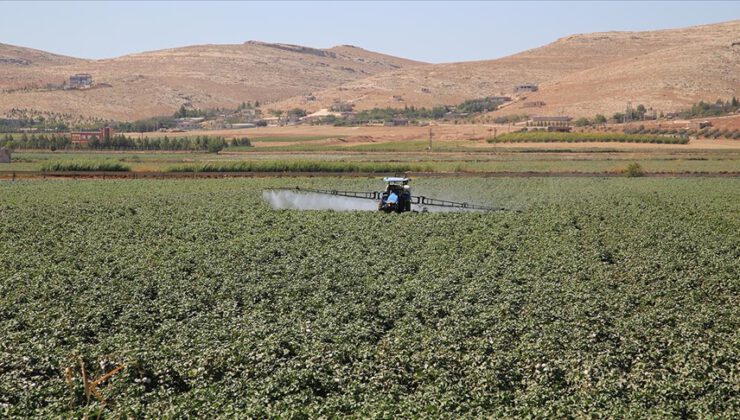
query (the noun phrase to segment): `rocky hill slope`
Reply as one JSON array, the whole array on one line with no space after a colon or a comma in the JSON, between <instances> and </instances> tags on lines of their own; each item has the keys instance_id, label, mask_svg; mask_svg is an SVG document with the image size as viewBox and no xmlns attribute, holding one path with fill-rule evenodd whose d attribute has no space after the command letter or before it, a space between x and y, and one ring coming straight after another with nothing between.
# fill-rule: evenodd
<instances>
[{"instance_id":1,"label":"rocky hill slope","mask_svg":"<svg viewBox=\"0 0 740 420\"><path fill-rule=\"evenodd\" d=\"M390 71L421 63L377 53L350 46L340 46L328 49L321 49L285 44L273 44L251 41L238 45L201 45L128 55L114 59L98 60L81 60L51 55L39 55L35 50L6 46L13 54L4 54L0 48L0 57L9 56L5 62L0 59L0 112L13 108L22 108L116 119L129 120L156 115L170 115L182 105L198 108L233 107L244 101L270 102L298 95L305 96L313 91L335 86L382 72ZM88 73L93 76L94 88L83 90L66 90L46 85L60 85L74 73Z\"/></svg>"},{"instance_id":2,"label":"rocky hill slope","mask_svg":"<svg viewBox=\"0 0 740 420\"><path fill-rule=\"evenodd\" d=\"M610 32L575 35L560 39L550 44L500 59L410 67L365 78L315 93L316 100L309 103L296 96L277 105L283 108L298 106L313 109L325 107L337 100L353 102L357 108L454 105L467 99L498 95L513 96L514 85L529 83L539 84L539 91L520 96L519 100L495 113L563 114L577 116L592 116L596 113L611 113L623 110L629 101L667 112L685 107L699 100L727 99L740 90L740 20L725 23L670 30L639 32ZM531 108L524 105L533 102L545 103L542 107Z\"/></svg>"}]
</instances>

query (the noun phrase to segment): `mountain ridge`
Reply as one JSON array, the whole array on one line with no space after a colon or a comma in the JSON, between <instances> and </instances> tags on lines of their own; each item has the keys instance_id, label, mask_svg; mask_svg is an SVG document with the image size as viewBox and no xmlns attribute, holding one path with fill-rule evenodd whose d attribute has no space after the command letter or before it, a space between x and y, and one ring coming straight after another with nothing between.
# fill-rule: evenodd
<instances>
[{"instance_id":1,"label":"mountain ridge","mask_svg":"<svg viewBox=\"0 0 740 420\"><path fill-rule=\"evenodd\" d=\"M740 20L684 28L637 32L618 31L578 34L560 38L548 44L498 59L453 63L432 64L420 67L410 67L349 82L341 86L315 92L316 100L308 103L298 98L290 98L274 105L278 108L304 107L310 110L327 107L335 101L351 102L357 108L454 105L469 99L491 96L514 96L513 86L524 83L539 84L539 91L520 96L520 100L491 115L502 115L516 113L543 114L565 114L573 116L592 116L596 113L610 114L624 109L629 102L641 103L668 112L684 108L699 100L729 98L739 90L740 58L740 46L731 47L733 40L740 37ZM534 108L525 108L525 102L546 105ZM590 80L577 80L580 72L590 76ZM690 52L688 60L680 51ZM707 86L702 92L698 86ZM608 74L609 78L597 76Z\"/></svg>"},{"instance_id":2,"label":"mountain ridge","mask_svg":"<svg viewBox=\"0 0 740 420\"><path fill-rule=\"evenodd\" d=\"M641 103L658 110L667 112L683 108L697 101L731 97L740 87L740 19L721 23L651 31L611 31L569 35L542 46L497 59L450 63L430 64L374 52L350 45L317 48L293 44L249 41L239 44L204 44L135 53L107 59L86 60L0 43L0 113L16 108L71 113L109 119L131 120L156 115L169 115L183 105L198 108L233 108L242 102L258 100L269 108L284 110L297 107L312 111L329 107L336 101L353 103L358 110L379 107L454 105L469 99L500 95L513 97L517 100L492 115L516 113L592 116L596 113L608 114L624 109L628 102ZM58 85L75 73L90 73L99 88L83 90L44 89L48 85ZM523 83L537 83L540 90L524 95L513 95L513 86ZM526 107L527 103L537 103L537 108Z\"/></svg>"}]
</instances>

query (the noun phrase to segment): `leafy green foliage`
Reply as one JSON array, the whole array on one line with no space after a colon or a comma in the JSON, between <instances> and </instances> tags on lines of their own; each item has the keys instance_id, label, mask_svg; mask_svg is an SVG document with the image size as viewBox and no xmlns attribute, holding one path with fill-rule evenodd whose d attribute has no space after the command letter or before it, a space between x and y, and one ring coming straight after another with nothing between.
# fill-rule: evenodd
<instances>
[{"instance_id":1,"label":"leafy green foliage","mask_svg":"<svg viewBox=\"0 0 740 420\"><path fill-rule=\"evenodd\" d=\"M334 122L337 126L347 124L351 125L382 121L391 121L395 118L420 119L441 119L449 111L448 107L440 106L429 109L424 107L418 108L412 106L401 108L376 108L361 111L348 119L338 120Z\"/></svg>"},{"instance_id":2,"label":"leafy green foliage","mask_svg":"<svg viewBox=\"0 0 740 420\"><path fill-rule=\"evenodd\" d=\"M191 165L181 165L168 168L168 172L361 172L384 173L397 173L430 170L425 165L397 163L369 162L343 162L287 160L285 161L251 161L229 162L215 162Z\"/></svg>"},{"instance_id":3,"label":"leafy green foliage","mask_svg":"<svg viewBox=\"0 0 740 420\"><path fill-rule=\"evenodd\" d=\"M246 137L229 139L219 136L194 136L170 137L166 135L162 137L132 137L119 134L108 139L102 138L93 138L85 146L73 145L69 136L54 134L47 135L23 134L17 137L7 134L0 138L0 147L27 149L64 149L117 150L154 151L207 151L213 154L229 146L244 147L250 147L252 142Z\"/></svg>"},{"instance_id":4,"label":"leafy green foliage","mask_svg":"<svg viewBox=\"0 0 740 420\"><path fill-rule=\"evenodd\" d=\"M583 127L588 126L594 124L594 121L584 117L580 117L582 118L578 118L574 123L575 126L578 127Z\"/></svg>"},{"instance_id":5,"label":"leafy green foliage","mask_svg":"<svg viewBox=\"0 0 740 420\"><path fill-rule=\"evenodd\" d=\"M740 110L740 104L734 95L732 99L725 101L719 99L714 103L701 101L695 104L689 109L678 114L682 118L714 117L725 115Z\"/></svg>"},{"instance_id":6,"label":"leafy green foliage","mask_svg":"<svg viewBox=\"0 0 740 420\"><path fill-rule=\"evenodd\" d=\"M82 160L80 161L52 161L44 162L41 166L41 171L48 172L77 171L107 171L126 172L131 170L130 166L125 165L119 162L107 160L100 160L96 161L88 160Z\"/></svg>"},{"instance_id":7,"label":"leafy green foliage","mask_svg":"<svg viewBox=\"0 0 740 420\"><path fill-rule=\"evenodd\" d=\"M71 146L71 141L68 136L55 134L42 134L38 135L34 134L29 135L25 133L14 136L10 134L6 134L0 138L0 147L6 147L10 149L14 149L18 148L25 149L63 149Z\"/></svg>"},{"instance_id":8,"label":"leafy green foliage","mask_svg":"<svg viewBox=\"0 0 740 420\"><path fill-rule=\"evenodd\" d=\"M640 164L636 162L631 162L633 163L628 164L624 171L625 174L629 177L640 177L644 175L644 170Z\"/></svg>"},{"instance_id":9,"label":"leafy green foliage","mask_svg":"<svg viewBox=\"0 0 740 420\"><path fill-rule=\"evenodd\" d=\"M115 131L126 132L134 132L138 133L145 132L153 132L162 129L174 128L177 124L175 117L165 116L160 116L129 122L116 122L111 125L117 130Z\"/></svg>"},{"instance_id":10,"label":"leafy green foliage","mask_svg":"<svg viewBox=\"0 0 740 420\"><path fill-rule=\"evenodd\" d=\"M194 118L203 117L207 116L206 112L199 109L196 109L191 107L187 107L183 104L179 109L179 110L174 113L173 118Z\"/></svg>"},{"instance_id":11,"label":"leafy green foliage","mask_svg":"<svg viewBox=\"0 0 740 420\"><path fill-rule=\"evenodd\" d=\"M496 110L499 106L505 102L504 100L499 97L486 97L484 98L473 99L467 100L457 106L457 111L465 113L479 113L492 111Z\"/></svg>"},{"instance_id":12,"label":"leafy green foliage","mask_svg":"<svg viewBox=\"0 0 740 420\"><path fill-rule=\"evenodd\" d=\"M628 121L643 120L647 118L647 111L646 107L642 104L638 104L636 108L628 108L623 112L618 112L614 114L612 118L618 123L622 123ZM655 119L653 118L648 118L649 119Z\"/></svg>"},{"instance_id":13,"label":"leafy green foliage","mask_svg":"<svg viewBox=\"0 0 740 420\"><path fill-rule=\"evenodd\" d=\"M419 194L495 204L522 212L385 215L380 213L273 211L260 200L262 187L300 186L362 190L377 188L378 179L277 178L191 181L41 181L0 183L0 376L0 416L7 417L387 417L595 417L599 418L692 417L733 418L740 409L737 386L740 342L738 308L740 257L740 181L734 179L447 179L414 181ZM92 388L103 400L85 395Z\"/></svg>"},{"instance_id":14,"label":"leafy green foliage","mask_svg":"<svg viewBox=\"0 0 740 420\"><path fill-rule=\"evenodd\" d=\"M521 121L525 121L529 119L529 115L525 114L516 114L512 115L508 115L495 117L493 121L497 124L505 124L516 123Z\"/></svg>"}]
</instances>

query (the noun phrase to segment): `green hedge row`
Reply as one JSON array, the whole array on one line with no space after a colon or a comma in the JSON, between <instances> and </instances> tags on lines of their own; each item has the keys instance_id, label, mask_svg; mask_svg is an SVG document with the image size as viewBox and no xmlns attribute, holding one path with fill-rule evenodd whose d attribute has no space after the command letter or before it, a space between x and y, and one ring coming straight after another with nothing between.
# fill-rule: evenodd
<instances>
[{"instance_id":1,"label":"green hedge row","mask_svg":"<svg viewBox=\"0 0 740 420\"><path fill-rule=\"evenodd\" d=\"M308 161L266 161L262 162L244 162L212 163L174 166L167 169L168 172L348 172L396 173L400 172L429 170L427 166L395 163L383 163L373 162L363 163Z\"/></svg>"},{"instance_id":2,"label":"green hedge row","mask_svg":"<svg viewBox=\"0 0 740 420\"><path fill-rule=\"evenodd\" d=\"M131 170L130 167L117 162L109 161L69 161L65 162L53 161L42 163L41 170L46 172L75 171L105 171L126 172Z\"/></svg>"},{"instance_id":3,"label":"green hedge row","mask_svg":"<svg viewBox=\"0 0 740 420\"><path fill-rule=\"evenodd\" d=\"M535 131L533 132L520 132L503 134L487 140L492 143L544 142L614 142L637 143L674 144L684 144L688 143L688 138L684 137L651 135L639 135L616 133L566 133Z\"/></svg>"}]
</instances>

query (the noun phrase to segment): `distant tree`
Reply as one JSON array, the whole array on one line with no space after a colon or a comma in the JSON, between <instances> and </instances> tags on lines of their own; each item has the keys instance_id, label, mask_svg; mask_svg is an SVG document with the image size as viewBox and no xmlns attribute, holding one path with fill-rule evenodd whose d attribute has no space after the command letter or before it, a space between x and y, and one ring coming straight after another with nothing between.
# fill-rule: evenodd
<instances>
[{"instance_id":1,"label":"distant tree","mask_svg":"<svg viewBox=\"0 0 740 420\"><path fill-rule=\"evenodd\" d=\"M299 108L294 108L287 112L288 116L292 116L300 118L306 116L307 114L306 110Z\"/></svg>"},{"instance_id":2,"label":"distant tree","mask_svg":"<svg viewBox=\"0 0 740 420\"><path fill-rule=\"evenodd\" d=\"M588 118L582 117L576 120L574 124L578 127L582 127L586 126L591 125L591 121Z\"/></svg>"},{"instance_id":3,"label":"distant tree","mask_svg":"<svg viewBox=\"0 0 740 420\"><path fill-rule=\"evenodd\" d=\"M183 118L187 116L187 110L183 104L180 108L175 114L174 117L177 118Z\"/></svg>"},{"instance_id":4,"label":"distant tree","mask_svg":"<svg viewBox=\"0 0 740 420\"><path fill-rule=\"evenodd\" d=\"M646 112L647 111L644 105L643 104L639 104L636 109L636 113L635 117L636 117L639 119L643 119Z\"/></svg>"},{"instance_id":5,"label":"distant tree","mask_svg":"<svg viewBox=\"0 0 740 420\"><path fill-rule=\"evenodd\" d=\"M597 114L594 119L594 122L597 124L604 124L607 122L607 118L603 115L601 114Z\"/></svg>"},{"instance_id":6,"label":"distant tree","mask_svg":"<svg viewBox=\"0 0 740 420\"><path fill-rule=\"evenodd\" d=\"M431 115L433 119L439 119L445 116L445 115L448 111L448 108L444 106L434 106L431 111Z\"/></svg>"},{"instance_id":7,"label":"distant tree","mask_svg":"<svg viewBox=\"0 0 740 420\"><path fill-rule=\"evenodd\" d=\"M216 153L224 149L227 145L225 139L222 137L209 137L207 141L207 149L209 153Z\"/></svg>"},{"instance_id":8,"label":"distant tree","mask_svg":"<svg viewBox=\"0 0 740 420\"><path fill-rule=\"evenodd\" d=\"M231 145L234 146L242 146L251 147L251 141L246 137L242 137L240 138L234 138L232 141Z\"/></svg>"}]
</instances>

